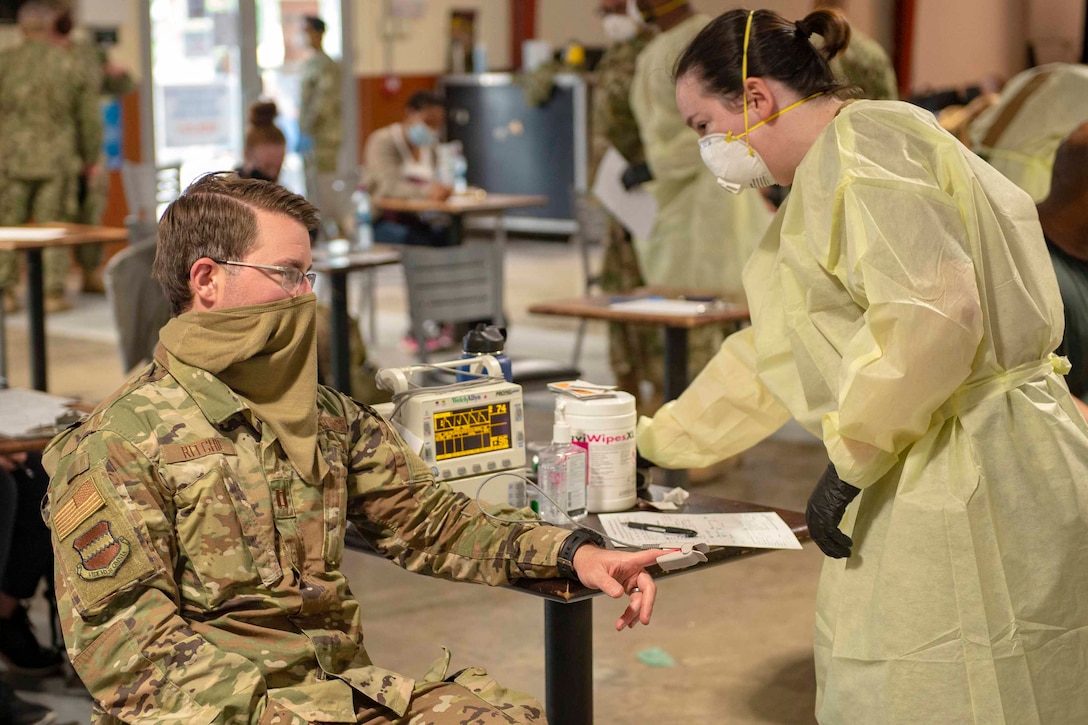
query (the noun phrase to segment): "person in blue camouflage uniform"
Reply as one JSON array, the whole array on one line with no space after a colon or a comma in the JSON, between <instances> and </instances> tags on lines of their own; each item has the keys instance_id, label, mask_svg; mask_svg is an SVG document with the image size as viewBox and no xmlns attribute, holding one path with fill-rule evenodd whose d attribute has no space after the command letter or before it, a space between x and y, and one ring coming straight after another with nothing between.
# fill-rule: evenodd
<instances>
[{"instance_id":1,"label":"person in blue camouflage uniform","mask_svg":"<svg viewBox=\"0 0 1088 725\"><path fill-rule=\"evenodd\" d=\"M71 221L66 202L66 188L72 153L88 174L94 175L102 136L97 90L88 85L87 77L68 53L50 43L55 13L47 4L31 1L20 7L18 19L25 41L0 53L0 225L7 226L30 222L56 222ZM53 247L44 251L46 311L53 312L71 308L65 297L65 278L69 265L69 249ZM4 290L6 308L18 306L12 291L17 279L16 254L0 251L0 289ZM72 138L71 144L57 142Z\"/></svg>"},{"instance_id":2,"label":"person in blue camouflage uniform","mask_svg":"<svg viewBox=\"0 0 1088 725\"><path fill-rule=\"evenodd\" d=\"M52 480L45 508L57 558L56 583L65 641L73 666L95 699L94 723L149 722L292 724L365 722L449 725L545 722L539 701L504 689L477 667L447 676L448 652L419 681L372 663L363 644L360 609L340 568L346 522L351 521L376 551L408 570L443 578L500 585L520 577L572 576L615 597L631 596L616 629L649 622L656 589L646 569L662 551L623 553L592 546L586 533L542 525L531 512L478 503L440 483L390 425L372 410L317 382L310 244L320 221L314 206L276 184L226 173L198 178L162 217L154 272L177 315L163 328L155 358L81 424L56 437L44 456ZM497 523L480 513L480 506L514 522Z\"/></svg>"}]
</instances>

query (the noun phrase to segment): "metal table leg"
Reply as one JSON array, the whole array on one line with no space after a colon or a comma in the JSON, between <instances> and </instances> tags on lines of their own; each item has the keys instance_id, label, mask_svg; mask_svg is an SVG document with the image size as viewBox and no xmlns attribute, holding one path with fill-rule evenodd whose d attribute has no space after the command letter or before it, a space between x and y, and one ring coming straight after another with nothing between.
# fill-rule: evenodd
<instances>
[{"instance_id":1,"label":"metal table leg","mask_svg":"<svg viewBox=\"0 0 1088 725\"><path fill-rule=\"evenodd\" d=\"M667 402L676 398L683 392L687 385L688 351L688 332L687 328L671 327L665 327L663 399ZM683 470L667 470L665 472L665 485L670 487L683 486L687 484L687 473Z\"/></svg>"},{"instance_id":2,"label":"metal table leg","mask_svg":"<svg viewBox=\"0 0 1088 725\"><path fill-rule=\"evenodd\" d=\"M549 722L565 725L593 725L593 685L592 598L577 602L563 603L548 600L544 601L545 615L546 698L547 718Z\"/></svg>"},{"instance_id":3,"label":"metal table leg","mask_svg":"<svg viewBox=\"0 0 1088 725\"><path fill-rule=\"evenodd\" d=\"M30 358L33 388L43 391L47 391L47 367L44 306L44 277L42 249L27 249L28 313L30 348Z\"/></svg>"},{"instance_id":4,"label":"metal table leg","mask_svg":"<svg viewBox=\"0 0 1088 725\"><path fill-rule=\"evenodd\" d=\"M497 257L497 268L501 279L497 280L499 302L497 313L497 317L493 324L501 328L507 328L505 309L505 252L507 237L503 210L499 210L495 217L495 253Z\"/></svg>"},{"instance_id":5,"label":"metal table leg","mask_svg":"<svg viewBox=\"0 0 1088 725\"><path fill-rule=\"evenodd\" d=\"M462 214L452 214L450 226L450 244L453 246L458 246L462 244L464 240L464 223Z\"/></svg>"},{"instance_id":6,"label":"metal table leg","mask_svg":"<svg viewBox=\"0 0 1088 725\"><path fill-rule=\"evenodd\" d=\"M4 309L4 303L3 294L4 290L0 290L0 389L8 388L7 369L7 354L6 331L6 313Z\"/></svg>"},{"instance_id":7,"label":"metal table leg","mask_svg":"<svg viewBox=\"0 0 1088 725\"><path fill-rule=\"evenodd\" d=\"M331 317L330 343L331 377L333 386L347 395L351 395L351 382L349 339L349 323L347 292L347 275L342 273L331 273L329 277L331 285L330 313Z\"/></svg>"}]
</instances>

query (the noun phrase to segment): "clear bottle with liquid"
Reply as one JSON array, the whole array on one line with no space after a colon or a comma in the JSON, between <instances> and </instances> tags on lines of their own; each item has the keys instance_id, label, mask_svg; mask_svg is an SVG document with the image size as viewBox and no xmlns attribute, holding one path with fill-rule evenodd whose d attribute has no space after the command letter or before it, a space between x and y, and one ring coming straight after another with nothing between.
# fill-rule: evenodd
<instances>
[{"instance_id":1,"label":"clear bottle with liquid","mask_svg":"<svg viewBox=\"0 0 1088 725\"><path fill-rule=\"evenodd\" d=\"M467 160L465 157L463 147L457 145L453 151L451 165L452 165L453 191L454 195L461 195L466 193L468 188L467 177Z\"/></svg>"},{"instance_id":2,"label":"clear bottle with liquid","mask_svg":"<svg viewBox=\"0 0 1088 725\"><path fill-rule=\"evenodd\" d=\"M553 428L553 443L538 453L537 484L551 500L540 496L540 514L543 519L557 525L570 524L571 520L578 521L586 516L587 457L585 449L572 444L570 426L564 421L556 421Z\"/></svg>"},{"instance_id":3,"label":"clear bottle with liquid","mask_svg":"<svg viewBox=\"0 0 1088 725\"><path fill-rule=\"evenodd\" d=\"M373 230L370 194L361 185L352 193L352 201L354 213L355 231L355 249L365 250L373 247Z\"/></svg>"}]
</instances>

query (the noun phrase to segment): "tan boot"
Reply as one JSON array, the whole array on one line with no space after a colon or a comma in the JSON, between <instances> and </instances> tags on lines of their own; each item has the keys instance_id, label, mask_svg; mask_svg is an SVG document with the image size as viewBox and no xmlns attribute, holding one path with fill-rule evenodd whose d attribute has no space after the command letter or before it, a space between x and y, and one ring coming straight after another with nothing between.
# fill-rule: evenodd
<instances>
[{"instance_id":1,"label":"tan boot","mask_svg":"<svg viewBox=\"0 0 1088 725\"><path fill-rule=\"evenodd\" d=\"M3 304L4 312L9 314L19 312L22 308L22 304L18 296L14 287L9 287L3 290Z\"/></svg>"},{"instance_id":2,"label":"tan boot","mask_svg":"<svg viewBox=\"0 0 1088 725\"><path fill-rule=\"evenodd\" d=\"M82 269L82 292L90 294L105 294L105 287L101 272L98 268L93 269Z\"/></svg>"},{"instance_id":3,"label":"tan boot","mask_svg":"<svg viewBox=\"0 0 1088 725\"><path fill-rule=\"evenodd\" d=\"M50 292L46 294L44 305L44 311L48 314L63 312L72 309L72 305L67 299L63 292Z\"/></svg>"}]
</instances>

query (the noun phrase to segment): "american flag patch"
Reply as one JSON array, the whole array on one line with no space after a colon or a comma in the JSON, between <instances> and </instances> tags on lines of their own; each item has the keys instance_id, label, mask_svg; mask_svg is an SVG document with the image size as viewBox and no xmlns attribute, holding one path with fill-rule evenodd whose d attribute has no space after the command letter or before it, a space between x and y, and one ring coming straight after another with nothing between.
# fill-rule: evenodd
<instances>
[{"instance_id":1,"label":"american flag patch","mask_svg":"<svg viewBox=\"0 0 1088 725\"><path fill-rule=\"evenodd\" d=\"M75 492L56 512L52 518L53 528L59 540L63 540L92 514L104 505L104 501L95 487L92 479L88 477L78 487Z\"/></svg>"}]
</instances>

